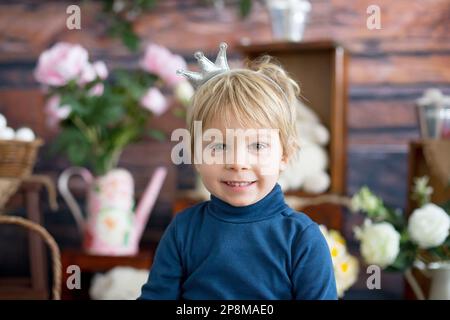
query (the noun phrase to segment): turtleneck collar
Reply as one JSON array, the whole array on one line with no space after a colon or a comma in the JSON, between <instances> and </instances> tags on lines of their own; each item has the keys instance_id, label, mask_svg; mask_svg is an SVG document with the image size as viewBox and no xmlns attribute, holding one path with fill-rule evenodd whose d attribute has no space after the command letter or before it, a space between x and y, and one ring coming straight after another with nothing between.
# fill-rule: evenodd
<instances>
[{"instance_id":1,"label":"turtleneck collar","mask_svg":"<svg viewBox=\"0 0 450 320\"><path fill-rule=\"evenodd\" d=\"M285 202L283 193L279 184L277 183L274 187L264 198L253 204L246 206L241 206L239 207L233 206L211 194L210 201L207 208L209 213L219 219L229 222L238 223L253 222L266 219L280 213L280 212L289 208Z\"/></svg>"}]
</instances>

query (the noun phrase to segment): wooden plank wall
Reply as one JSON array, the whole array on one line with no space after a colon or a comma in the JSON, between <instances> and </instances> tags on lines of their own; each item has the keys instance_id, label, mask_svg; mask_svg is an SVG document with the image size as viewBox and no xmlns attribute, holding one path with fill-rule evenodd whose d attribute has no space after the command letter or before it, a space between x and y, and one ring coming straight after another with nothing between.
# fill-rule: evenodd
<instances>
[{"instance_id":1,"label":"wooden plank wall","mask_svg":"<svg viewBox=\"0 0 450 320\"><path fill-rule=\"evenodd\" d=\"M406 200L407 142L420 136L413 102L428 88L437 87L450 95L450 0L375 0L348 1L344 0L312 0L312 14L305 35L305 40L331 38L342 43L350 52L348 125L349 129L347 192L352 193L365 183L386 200L386 204L404 207ZM0 112L6 115L14 127L25 125L32 127L40 136L50 141L57 133L45 126L42 94L32 76L38 55L57 41L77 42L89 49L92 60L103 59L110 68L118 66L136 66L141 53L131 54L118 41L107 37L102 23L98 17L99 2L85 2L81 5L82 30L69 30L65 27L67 6L77 1L15 1L12 5L5 1L0 2ZM200 48L209 56L215 56L219 41L225 41L230 45L229 54L231 65L238 64L239 56L234 48L242 41L263 42L272 40L268 14L263 6L257 2L250 16L245 20L238 19L235 8L228 7L220 13L194 0L180 1L160 1L156 9L135 21L135 28L145 43L156 42L183 56L190 64L194 64L192 53ZM48 173L55 177L67 164L64 160L41 157L37 166L38 171ZM367 30L367 6L377 4L381 10L381 30ZM152 123L168 132L183 124L169 115ZM51 230L71 221L67 214L65 218L47 217ZM183 179L190 170L180 167L178 186L187 184ZM351 237L351 225L360 218L347 217L346 236ZM58 233L62 242L65 236Z\"/></svg>"}]
</instances>

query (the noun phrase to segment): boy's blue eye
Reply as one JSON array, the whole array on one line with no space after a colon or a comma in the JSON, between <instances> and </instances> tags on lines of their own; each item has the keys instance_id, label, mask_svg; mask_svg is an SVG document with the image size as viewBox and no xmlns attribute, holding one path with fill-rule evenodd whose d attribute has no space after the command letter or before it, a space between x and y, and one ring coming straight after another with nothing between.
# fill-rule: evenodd
<instances>
[{"instance_id":1,"label":"boy's blue eye","mask_svg":"<svg viewBox=\"0 0 450 320\"><path fill-rule=\"evenodd\" d=\"M250 149L259 151L264 149L268 147L268 145L263 143L257 142L258 143L254 143L250 145Z\"/></svg>"},{"instance_id":2,"label":"boy's blue eye","mask_svg":"<svg viewBox=\"0 0 450 320\"><path fill-rule=\"evenodd\" d=\"M225 150L226 146L226 145L222 143L219 143L214 145L213 144L212 149L215 151L220 151Z\"/></svg>"}]
</instances>

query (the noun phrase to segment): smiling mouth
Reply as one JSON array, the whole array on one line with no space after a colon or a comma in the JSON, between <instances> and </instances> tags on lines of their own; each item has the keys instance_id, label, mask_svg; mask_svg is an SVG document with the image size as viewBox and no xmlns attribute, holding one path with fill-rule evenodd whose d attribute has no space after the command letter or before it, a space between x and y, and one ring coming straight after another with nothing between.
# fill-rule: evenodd
<instances>
[{"instance_id":1,"label":"smiling mouth","mask_svg":"<svg viewBox=\"0 0 450 320\"><path fill-rule=\"evenodd\" d=\"M231 187L246 187L251 185L255 183L257 181L222 181L222 182Z\"/></svg>"}]
</instances>

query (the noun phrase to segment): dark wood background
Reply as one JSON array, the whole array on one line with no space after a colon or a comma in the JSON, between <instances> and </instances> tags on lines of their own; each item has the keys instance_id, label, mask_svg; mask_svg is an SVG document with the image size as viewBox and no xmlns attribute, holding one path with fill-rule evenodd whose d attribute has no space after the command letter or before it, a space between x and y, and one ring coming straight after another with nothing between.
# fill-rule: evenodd
<instances>
[{"instance_id":1,"label":"dark wood background","mask_svg":"<svg viewBox=\"0 0 450 320\"><path fill-rule=\"evenodd\" d=\"M367 8L374 1L312 0L312 15L305 34L305 40L332 39L342 43L350 52L349 76L348 151L347 190L350 195L364 184L368 185L390 205L404 208L406 203L407 178L407 142L420 136L414 102L427 88L436 87L450 95L450 1L446 0L376 0L381 10L381 30L368 30L366 26ZM77 42L88 48L92 61L103 59L110 69L119 66L136 67L142 51L132 54L117 40L106 37L104 24L98 17L100 3L93 1L80 2L82 30L70 30L66 28L66 6L79 2L51 1L1 1L0 6L0 110L8 119L12 127L28 126L47 141L36 166L36 172L49 174L55 179L68 164L62 157L50 158L46 155L49 145L57 132L46 127L43 109L43 95L32 75L39 54L58 41ZM193 52L201 48L209 57L214 57L220 40L229 43L229 58L231 65L237 64L240 58L235 49L240 42L268 42L272 40L269 18L265 9L257 3L248 19L240 20L232 6L220 13L198 1L170 1L161 1L155 10L139 18L134 26L144 43L156 42L183 56L190 64L194 63ZM44 204L46 226L63 247L77 245L78 241L74 221L63 205L59 213L52 214ZM159 200L149 226L153 231L147 239L156 239L169 220L173 193L166 192ZM192 180L190 167L179 167L166 188L188 188ZM394 275L385 275L382 282L385 295L396 298L401 296L402 287ZM184 124L168 112L150 124L167 132ZM350 228L362 218L347 215L345 234L350 241L350 247L356 246ZM354 290L365 287L364 268L361 280ZM5 267L2 259L0 273L15 267ZM148 165L155 164L149 154ZM0 241L0 248L8 242Z\"/></svg>"}]
</instances>

